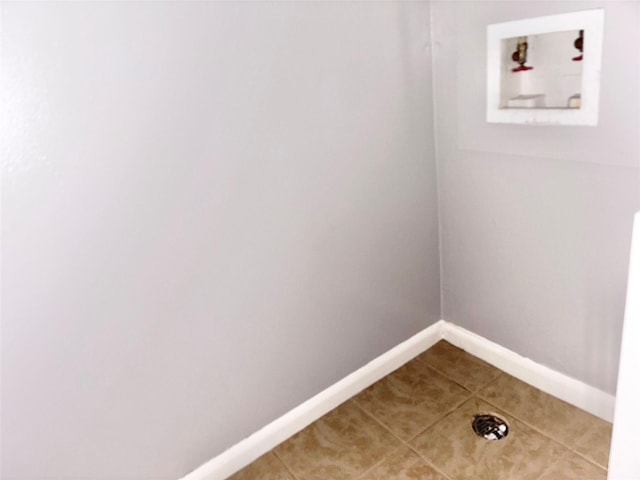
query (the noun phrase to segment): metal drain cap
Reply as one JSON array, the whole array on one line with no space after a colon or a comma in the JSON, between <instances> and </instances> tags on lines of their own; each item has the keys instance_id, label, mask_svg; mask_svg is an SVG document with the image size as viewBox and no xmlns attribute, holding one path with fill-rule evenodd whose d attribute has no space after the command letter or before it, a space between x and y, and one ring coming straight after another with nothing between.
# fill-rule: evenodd
<instances>
[{"instance_id":1,"label":"metal drain cap","mask_svg":"<svg viewBox=\"0 0 640 480\"><path fill-rule=\"evenodd\" d=\"M508 424L501 418L491 414L476 414L472 423L472 428L477 435L489 440L499 440L507 436L509 431Z\"/></svg>"}]
</instances>

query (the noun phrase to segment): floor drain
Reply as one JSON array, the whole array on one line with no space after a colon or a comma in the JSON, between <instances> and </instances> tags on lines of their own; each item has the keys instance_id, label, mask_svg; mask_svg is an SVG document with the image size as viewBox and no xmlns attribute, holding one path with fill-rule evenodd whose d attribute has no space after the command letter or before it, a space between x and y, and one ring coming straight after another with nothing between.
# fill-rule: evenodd
<instances>
[{"instance_id":1,"label":"floor drain","mask_svg":"<svg viewBox=\"0 0 640 480\"><path fill-rule=\"evenodd\" d=\"M494 415L488 414L476 414L472 423L473 430L476 434L488 440L499 440L507 436L509 431L509 428L506 421Z\"/></svg>"}]
</instances>

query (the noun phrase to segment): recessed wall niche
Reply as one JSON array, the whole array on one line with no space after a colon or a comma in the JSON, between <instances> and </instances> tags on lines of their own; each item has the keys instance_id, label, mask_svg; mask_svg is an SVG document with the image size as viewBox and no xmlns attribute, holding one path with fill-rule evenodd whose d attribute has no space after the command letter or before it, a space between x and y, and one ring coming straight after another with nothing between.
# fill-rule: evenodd
<instances>
[{"instance_id":1,"label":"recessed wall niche","mask_svg":"<svg viewBox=\"0 0 640 480\"><path fill-rule=\"evenodd\" d=\"M597 125L604 16L604 10L591 10L489 25L487 29L488 63L487 122L502 123L554 124L559 125Z\"/></svg>"}]
</instances>

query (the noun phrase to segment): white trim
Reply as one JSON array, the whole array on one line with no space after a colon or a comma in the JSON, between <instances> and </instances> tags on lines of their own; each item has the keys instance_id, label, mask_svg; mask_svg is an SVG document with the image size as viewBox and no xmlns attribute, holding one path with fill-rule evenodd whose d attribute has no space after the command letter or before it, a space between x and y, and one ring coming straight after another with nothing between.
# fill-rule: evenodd
<instances>
[{"instance_id":1,"label":"white trim","mask_svg":"<svg viewBox=\"0 0 640 480\"><path fill-rule=\"evenodd\" d=\"M442 329L445 322L440 320L375 359L251 435L185 476L181 480L223 480L236 472L345 401L382 378L429 348L442 339Z\"/></svg>"},{"instance_id":2,"label":"white trim","mask_svg":"<svg viewBox=\"0 0 640 480\"><path fill-rule=\"evenodd\" d=\"M401 366L443 339L521 380L537 388L608 421L612 421L615 397L519 355L469 331L446 321L441 320L393 348L246 438L185 476L180 480L224 480L334 408Z\"/></svg>"},{"instance_id":3,"label":"white trim","mask_svg":"<svg viewBox=\"0 0 640 480\"><path fill-rule=\"evenodd\" d=\"M640 210L635 216L629 266L628 283L617 389L617 398L614 427L612 434L611 450L608 471L610 480L630 480L640 478L640 459L636 437L640 424L640 413L637 408L640 403L640 379L638 375L640 368L640 354L638 350L638 340L640 336Z\"/></svg>"},{"instance_id":4,"label":"white trim","mask_svg":"<svg viewBox=\"0 0 640 480\"><path fill-rule=\"evenodd\" d=\"M566 375L535 362L452 323L446 322L443 329L443 338L450 343L485 361L511 375L551 395L586 411L607 421L612 423L615 403L614 396Z\"/></svg>"}]
</instances>

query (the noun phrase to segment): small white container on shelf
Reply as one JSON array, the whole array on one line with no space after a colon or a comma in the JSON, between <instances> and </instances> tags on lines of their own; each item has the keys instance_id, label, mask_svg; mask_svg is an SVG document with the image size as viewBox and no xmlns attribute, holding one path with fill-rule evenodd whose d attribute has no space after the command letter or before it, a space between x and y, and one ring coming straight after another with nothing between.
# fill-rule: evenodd
<instances>
[{"instance_id":1,"label":"small white container on shelf","mask_svg":"<svg viewBox=\"0 0 640 480\"><path fill-rule=\"evenodd\" d=\"M581 108L581 94L576 94L569 97L568 104L568 108Z\"/></svg>"},{"instance_id":2,"label":"small white container on shelf","mask_svg":"<svg viewBox=\"0 0 640 480\"><path fill-rule=\"evenodd\" d=\"M515 97L511 98L507 101L507 108L545 108L545 94L532 94L526 95L522 94Z\"/></svg>"}]
</instances>

